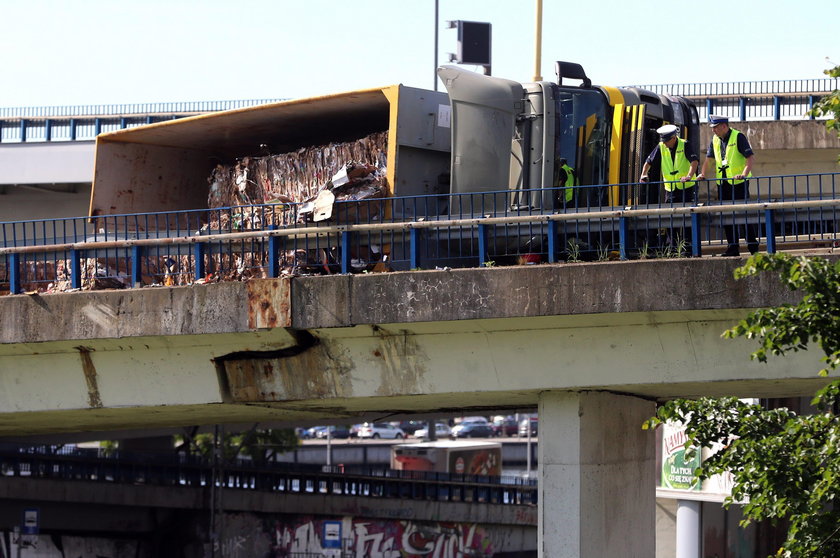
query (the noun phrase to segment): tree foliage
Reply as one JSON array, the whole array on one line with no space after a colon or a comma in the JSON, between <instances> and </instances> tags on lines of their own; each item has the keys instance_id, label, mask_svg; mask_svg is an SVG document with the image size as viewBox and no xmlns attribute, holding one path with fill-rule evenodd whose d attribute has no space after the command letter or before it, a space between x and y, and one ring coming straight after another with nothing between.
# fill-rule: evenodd
<instances>
[{"instance_id":1,"label":"tree foliage","mask_svg":"<svg viewBox=\"0 0 840 558\"><path fill-rule=\"evenodd\" d=\"M825 124L829 131L833 131L840 135L840 90L835 89L832 93L821 98L813 107L809 112L810 116L816 117L829 116ZM840 77L840 64L823 72L831 78L836 78Z\"/></svg>"},{"instance_id":2,"label":"tree foliage","mask_svg":"<svg viewBox=\"0 0 840 558\"><path fill-rule=\"evenodd\" d=\"M263 464L271 462L279 455L297 448L301 444L293 429L260 429L256 423L251 429L243 432L224 432L219 439L220 456L224 462L229 462L239 457L247 457L257 464ZM179 436L179 449L195 455L212 458L216 442L216 436L210 433L192 434L187 433L183 436Z\"/></svg>"},{"instance_id":3,"label":"tree foliage","mask_svg":"<svg viewBox=\"0 0 840 558\"><path fill-rule=\"evenodd\" d=\"M671 421L682 423L688 436L687 448L696 452L700 447L720 448L695 471L700 479L729 472L733 477L733 492L724 505L743 501L744 525L760 520L787 521L787 539L775 555L789 557L834 558L840 555L840 441L840 380L834 380L818 391L812 402L816 412L801 416L785 408L769 409L734 398L677 399L666 403L644 425L648 428ZM794 257L784 254L756 254L735 272L738 278L750 277L766 271L776 272L785 285L803 295L798 304L757 310L722 335L727 338L744 337L757 340L760 347L750 355L763 363L771 355L779 356L807 349L816 343L823 352L826 365L819 374L826 375L838 367L840 352L840 264L821 258Z\"/></svg>"}]
</instances>

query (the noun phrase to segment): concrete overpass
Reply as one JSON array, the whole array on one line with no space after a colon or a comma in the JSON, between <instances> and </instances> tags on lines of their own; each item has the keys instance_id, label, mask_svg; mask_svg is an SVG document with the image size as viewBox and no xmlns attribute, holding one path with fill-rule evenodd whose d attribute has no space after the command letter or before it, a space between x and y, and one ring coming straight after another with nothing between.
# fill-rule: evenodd
<instances>
[{"instance_id":1,"label":"concrete overpass","mask_svg":"<svg viewBox=\"0 0 840 558\"><path fill-rule=\"evenodd\" d=\"M762 364L749 362L750 343L721 339L720 333L752 308L790 302L793 296L769 276L736 282L731 277L738 260L705 258L293 278L190 286L0 298L0 435L169 426L207 423L299 421L321 418L382 417L400 413L457 411L538 406L541 421L539 527L541 556L654 556L655 443L652 433L640 430L641 421L654 413L656 400L677 396L724 395L775 397L810 394L823 380L816 378L820 355L812 351Z\"/></svg>"}]
</instances>

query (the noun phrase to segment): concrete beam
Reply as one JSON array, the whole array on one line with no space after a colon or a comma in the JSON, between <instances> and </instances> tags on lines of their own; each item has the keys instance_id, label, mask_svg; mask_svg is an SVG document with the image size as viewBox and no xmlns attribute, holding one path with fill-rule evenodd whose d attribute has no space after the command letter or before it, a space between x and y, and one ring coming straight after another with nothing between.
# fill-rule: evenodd
<instances>
[{"instance_id":1,"label":"concrete beam","mask_svg":"<svg viewBox=\"0 0 840 558\"><path fill-rule=\"evenodd\" d=\"M571 264L264 280L182 287L1 297L0 306L0 435L159 427L199 424L385 418L394 414L533 407L544 390L604 390L653 399L684 396L732 394L747 397L806 395L826 380L815 377L820 355L815 350L761 364L748 361L752 343L720 339L721 332L746 314L747 308L791 302L795 297L769 275L742 282L731 279L738 260L706 258L587 264Z\"/></svg>"}]
</instances>

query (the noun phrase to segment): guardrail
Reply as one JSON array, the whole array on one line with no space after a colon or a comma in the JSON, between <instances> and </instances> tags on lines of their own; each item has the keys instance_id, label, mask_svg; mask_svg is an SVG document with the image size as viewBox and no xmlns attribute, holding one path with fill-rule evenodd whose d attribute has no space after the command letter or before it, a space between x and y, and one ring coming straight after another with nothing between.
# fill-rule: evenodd
<instances>
[{"instance_id":1,"label":"guardrail","mask_svg":"<svg viewBox=\"0 0 840 558\"><path fill-rule=\"evenodd\" d=\"M391 498L453 502L533 506L537 504L538 493L536 480L510 476L499 477L422 471L407 471L368 467L319 466L290 465L279 463L259 465L245 459L214 466L210 460L181 454L135 454L117 451L111 454L95 449L75 449L71 451L57 452L48 447L7 448L0 450L0 475L11 477L53 479L65 481L83 481L118 484L191 487L196 488L220 487L227 489L322 495L349 495L374 498Z\"/></svg>"},{"instance_id":2,"label":"guardrail","mask_svg":"<svg viewBox=\"0 0 840 558\"><path fill-rule=\"evenodd\" d=\"M94 140L98 134L142 125L212 112L242 108L281 101L286 99L253 99L241 100L98 105L0 108L0 142L11 143Z\"/></svg>"},{"instance_id":3,"label":"guardrail","mask_svg":"<svg viewBox=\"0 0 840 558\"><path fill-rule=\"evenodd\" d=\"M840 173L755 177L750 179L751 200L719 200L713 181L700 182L698 203L659 203L662 183L578 187L571 207L564 210L543 209L559 200L562 188L360 200L335 203L330 221L313 223L306 204L272 204L177 212L103 216L0 223L0 283L8 284L10 293L187 284L297 274L316 274L585 261L700 256L725 249L724 228L734 227L739 238L749 226L762 237L765 251L816 245L833 246L840 240ZM611 195L618 203L607 202Z\"/></svg>"},{"instance_id":4,"label":"guardrail","mask_svg":"<svg viewBox=\"0 0 840 558\"><path fill-rule=\"evenodd\" d=\"M101 133L193 115L278 102L287 99L251 99L241 100L64 106L30 107L0 107L0 143L13 143L92 140ZM840 88L840 78L822 78L818 79L637 85L656 93L685 96L695 101L702 121L711 113L723 114L734 120L794 120L808 118L807 113L822 96Z\"/></svg>"},{"instance_id":5,"label":"guardrail","mask_svg":"<svg viewBox=\"0 0 840 558\"><path fill-rule=\"evenodd\" d=\"M641 85L637 86L657 93L684 96L696 102L701 121L705 121L709 114L719 114L727 116L731 119L743 121L754 120L799 120L812 117L807 114L822 97L840 88L840 78L821 78L821 79L695 83Z\"/></svg>"}]
</instances>

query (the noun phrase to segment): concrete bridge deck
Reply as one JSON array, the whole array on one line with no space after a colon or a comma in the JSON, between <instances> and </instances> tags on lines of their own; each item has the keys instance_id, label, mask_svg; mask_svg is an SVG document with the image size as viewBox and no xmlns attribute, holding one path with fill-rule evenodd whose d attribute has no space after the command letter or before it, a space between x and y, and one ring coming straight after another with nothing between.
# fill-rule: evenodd
<instances>
[{"instance_id":1,"label":"concrete bridge deck","mask_svg":"<svg viewBox=\"0 0 840 558\"><path fill-rule=\"evenodd\" d=\"M719 335L752 308L789 302L793 297L770 276L735 282L731 274L741 260L706 258L314 277L300 277L167 288L0 297L0 435L250 421L300 421L321 418L380 418L389 414L535 406L543 390L605 390L654 400L680 396L733 394L747 398L809 394L816 386L819 355L813 351L763 364L749 362L750 343L740 340L722 340Z\"/></svg>"}]
</instances>

